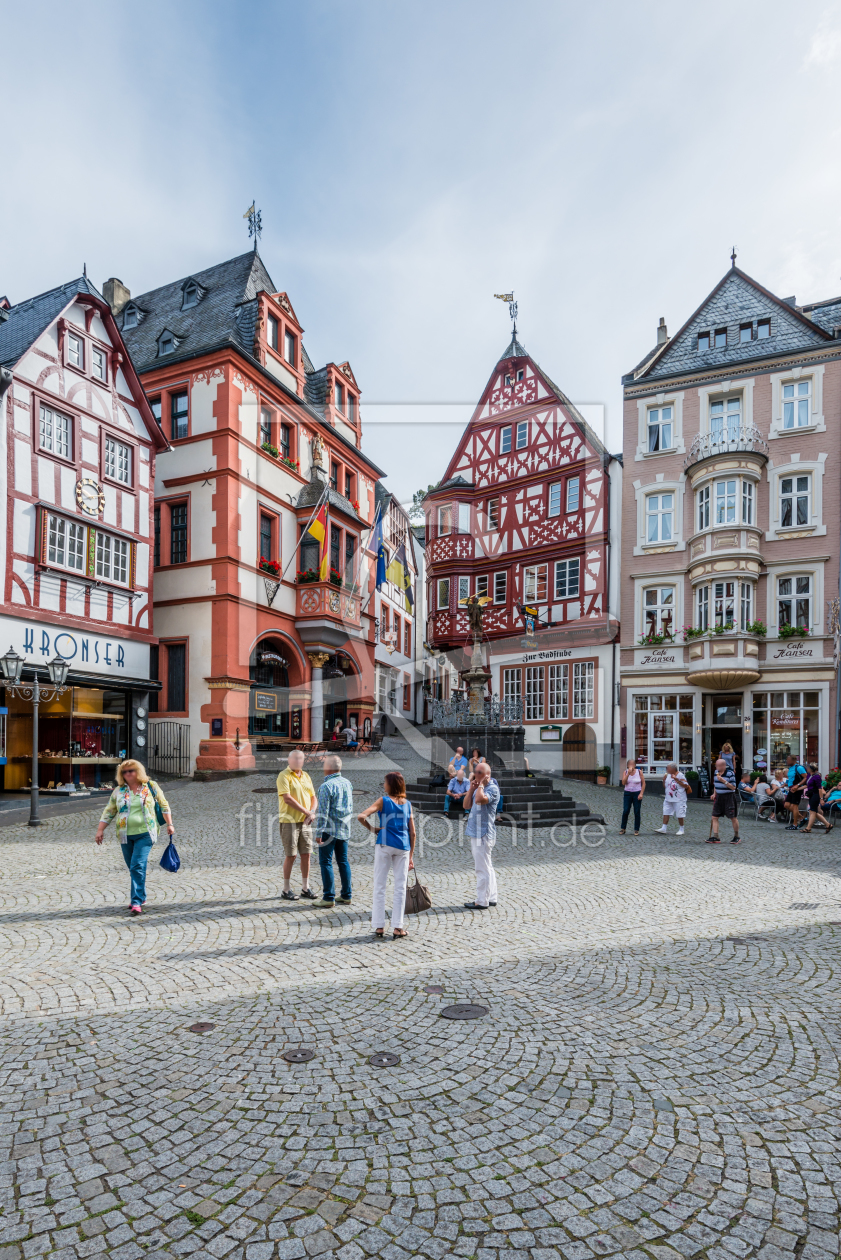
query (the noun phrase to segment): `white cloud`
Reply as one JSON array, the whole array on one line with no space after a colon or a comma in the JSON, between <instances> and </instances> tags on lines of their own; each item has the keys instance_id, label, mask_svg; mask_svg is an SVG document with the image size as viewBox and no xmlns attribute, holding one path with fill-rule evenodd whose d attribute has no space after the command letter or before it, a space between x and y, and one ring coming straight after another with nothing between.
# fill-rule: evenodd
<instances>
[{"instance_id":1,"label":"white cloud","mask_svg":"<svg viewBox=\"0 0 841 1260\"><path fill-rule=\"evenodd\" d=\"M804 59L804 68L815 66L822 67L830 64L841 57L841 15L835 10L825 12L817 29L812 37L809 49Z\"/></svg>"}]
</instances>

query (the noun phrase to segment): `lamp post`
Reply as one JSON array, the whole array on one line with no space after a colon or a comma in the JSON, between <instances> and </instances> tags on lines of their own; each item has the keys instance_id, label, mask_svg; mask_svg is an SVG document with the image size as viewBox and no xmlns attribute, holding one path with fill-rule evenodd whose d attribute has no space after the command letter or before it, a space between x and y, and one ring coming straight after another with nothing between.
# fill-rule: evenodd
<instances>
[{"instance_id":1,"label":"lamp post","mask_svg":"<svg viewBox=\"0 0 841 1260\"><path fill-rule=\"evenodd\" d=\"M29 825L33 827L43 825L39 815L39 784L38 727L39 705L42 699L49 702L68 690L65 684L70 664L58 655L48 663L47 668L52 686L42 689L39 680L37 666L33 665L33 683L21 684L22 669L27 662L10 647L9 651L0 658L0 669L8 691L15 697L31 700L33 709L32 765L31 780L31 807Z\"/></svg>"}]
</instances>

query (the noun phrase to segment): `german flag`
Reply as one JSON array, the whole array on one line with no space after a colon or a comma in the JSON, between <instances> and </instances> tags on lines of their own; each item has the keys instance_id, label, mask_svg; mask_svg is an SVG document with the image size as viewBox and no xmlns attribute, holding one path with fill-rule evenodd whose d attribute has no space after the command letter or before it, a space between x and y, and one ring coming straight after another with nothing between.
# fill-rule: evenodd
<instances>
[{"instance_id":1,"label":"german flag","mask_svg":"<svg viewBox=\"0 0 841 1260\"><path fill-rule=\"evenodd\" d=\"M320 556L319 577L321 581L326 581L328 569L328 553L326 544L327 536L327 512L324 504L310 525L308 533L319 541L320 549Z\"/></svg>"}]
</instances>

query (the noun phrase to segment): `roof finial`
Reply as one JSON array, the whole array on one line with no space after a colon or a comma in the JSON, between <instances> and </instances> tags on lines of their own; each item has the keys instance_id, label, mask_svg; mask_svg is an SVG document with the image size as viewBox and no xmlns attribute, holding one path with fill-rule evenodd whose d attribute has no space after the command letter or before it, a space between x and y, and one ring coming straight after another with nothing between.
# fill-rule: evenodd
<instances>
[{"instance_id":1,"label":"roof finial","mask_svg":"<svg viewBox=\"0 0 841 1260\"><path fill-rule=\"evenodd\" d=\"M731 262L731 269L735 269L736 265L736 257L737 257L735 245L734 245L730 256Z\"/></svg>"},{"instance_id":2,"label":"roof finial","mask_svg":"<svg viewBox=\"0 0 841 1260\"><path fill-rule=\"evenodd\" d=\"M86 280L87 278L86 261L83 264L83 275Z\"/></svg>"},{"instance_id":3,"label":"roof finial","mask_svg":"<svg viewBox=\"0 0 841 1260\"><path fill-rule=\"evenodd\" d=\"M514 298L514 294L512 290L511 292L500 294L494 294L495 298L505 301L508 305L509 309L509 314L513 324L512 340L516 342L517 335L516 320L518 312L518 305Z\"/></svg>"},{"instance_id":4,"label":"roof finial","mask_svg":"<svg viewBox=\"0 0 841 1260\"><path fill-rule=\"evenodd\" d=\"M262 235L261 215L261 211L256 209L256 199L254 199L251 205L243 215L249 222L249 238L254 237L254 251L256 254L258 247L258 238Z\"/></svg>"}]
</instances>

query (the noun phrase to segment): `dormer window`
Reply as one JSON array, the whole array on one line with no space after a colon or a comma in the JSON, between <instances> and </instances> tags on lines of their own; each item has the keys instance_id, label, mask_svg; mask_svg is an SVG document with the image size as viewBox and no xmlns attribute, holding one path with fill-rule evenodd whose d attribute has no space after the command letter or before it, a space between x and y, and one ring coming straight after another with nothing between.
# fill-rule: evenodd
<instances>
[{"instance_id":1,"label":"dormer window","mask_svg":"<svg viewBox=\"0 0 841 1260\"><path fill-rule=\"evenodd\" d=\"M277 350L278 346L279 323L277 318L269 313L267 321L267 340L272 349Z\"/></svg>"},{"instance_id":2,"label":"dormer window","mask_svg":"<svg viewBox=\"0 0 841 1260\"><path fill-rule=\"evenodd\" d=\"M296 347L296 337L287 329L284 336L285 356L287 362L294 367L296 359L295 355Z\"/></svg>"},{"instance_id":3,"label":"dormer window","mask_svg":"<svg viewBox=\"0 0 841 1260\"><path fill-rule=\"evenodd\" d=\"M705 331L698 334L697 345L698 352L708 351L710 348L710 331Z\"/></svg>"},{"instance_id":4,"label":"dormer window","mask_svg":"<svg viewBox=\"0 0 841 1260\"><path fill-rule=\"evenodd\" d=\"M771 335L771 321L769 317L768 319L759 320L757 324L757 339L768 339Z\"/></svg>"},{"instance_id":5,"label":"dormer window","mask_svg":"<svg viewBox=\"0 0 841 1260\"><path fill-rule=\"evenodd\" d=\"M199 291L197 283L191 279L185 285L183 291L183 296L182 309L186 309L197 305L199 298Z\"/></svg>"},{"instance_id":6,"label":"dormer window","mask_svg":"<svg viewBox=\"0 0 841 1260\"><path fill-rule=\"evenodd\" d=\"M347 399L347 411L348 417L352 423L356 423L356 400L354 395L348 390Z\"/></svg>"},{"instance_id":7,"label":"dormer window","mask_svg":"<svg viewBox=\"0 0 841 1260\"><path fill-rule=\"evenodd\" d=\"M159 356L164 356L173 353L176 346L176 340L173 334L168 331L164 331L158 339L158 352Z\"/></svg>"},{"instance_id":8,"label":"dormer window","mask_svg":"<svg viewBox=\"0 0 841 1260\"><path fill-rule=\"evenodd\" d=\"M343 412L344 410L344 389L342 384L337 381L335 385L335 405L338 411Z\"/></svg>"},{"instance_id":9,"label":"dormer window","mask_svg":"<svg viewBox=\"0 0 841 1260\"><path fill-rule=\"evenodd\" d=\"M719 328L715 330L714 339L715 348L726 348L727 342L727 329L726 328Z\"/></svg>"},{"instance_id":10,"label":"dormer window","mask_svg":"<svg viewBox=\"0 0 841 1260\"><path fill-rule=\"evenodd\" d=\"M131 303L124 308L123 317L123 330L137 327L138 323L138 309Z\"/></svg>"}]
</instances>

